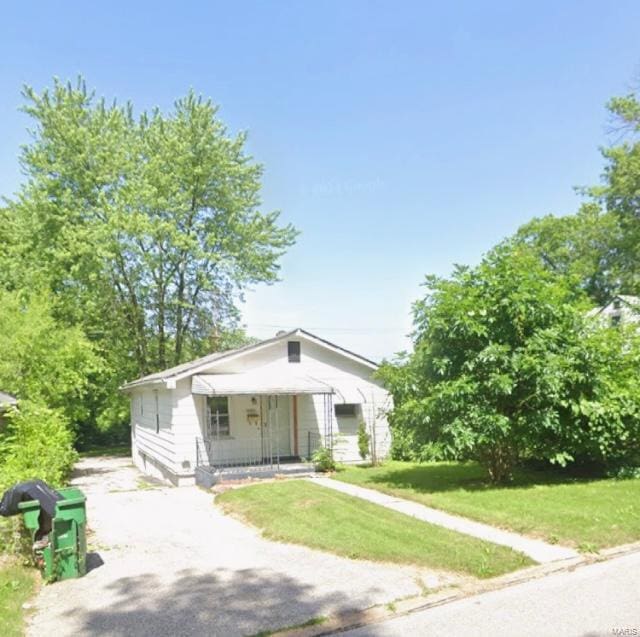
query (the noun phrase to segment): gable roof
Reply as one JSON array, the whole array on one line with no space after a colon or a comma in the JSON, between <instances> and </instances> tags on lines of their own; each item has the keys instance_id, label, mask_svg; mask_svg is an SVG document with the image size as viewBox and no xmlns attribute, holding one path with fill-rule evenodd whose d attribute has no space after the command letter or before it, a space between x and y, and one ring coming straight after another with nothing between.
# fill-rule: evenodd
<instances>
[{"instance_id":1,"label":"gable roof","mask_svg":"<svg viewBox=\"0 0 640 637\"><path fill-rule=\"evenodd\" d=\"M616 300L618 299L620 300L632 309L636 311L640 311L640 297L629 295L615 295L603 306L594 308L587 313L587 316L596 316L600 314Z\"/></svg>"},{"instance_id":2,"label":"gable roof","mask_svg":"<svg viewBox=\"0 0 640 637\"><path fill-rule=\"evenodd\" d=\"M374 370L378 368L378 364L366 358L301 329L301 327L293 330L279 334L271 338L238 348L210 354L200 358L173 367L160 372L153 373L124 384L120 389L127 390L142 385L158 383L174 382L203 370L216 362L259 350L279 341L301 336L322 346L360 363Z\"/></svg>"}]
</instances>

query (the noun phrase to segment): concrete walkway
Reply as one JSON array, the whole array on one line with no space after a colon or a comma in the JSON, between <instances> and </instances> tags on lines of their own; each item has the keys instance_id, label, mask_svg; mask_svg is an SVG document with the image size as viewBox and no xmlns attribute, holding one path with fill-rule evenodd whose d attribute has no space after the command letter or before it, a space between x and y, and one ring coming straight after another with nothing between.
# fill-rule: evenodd
<instances>
[{"instance_id":1,"label":"concrete walkway","mask_svg":"<svg viewBox=\"0 0 640 637\"><path fill-rule=\"evenodd\" d=\"M525 554L537 562L544 563L573 558L579 555L575 550L565 547L549 544L540 540L528 538L521 535L440 511L415 502L384 494L378 491L342 482L324 477L311 477L311 481L322 486L333 489L352 496L358 497L429 523L437 525L490 542L506 546Z\"/></svg>"}]
</instances>

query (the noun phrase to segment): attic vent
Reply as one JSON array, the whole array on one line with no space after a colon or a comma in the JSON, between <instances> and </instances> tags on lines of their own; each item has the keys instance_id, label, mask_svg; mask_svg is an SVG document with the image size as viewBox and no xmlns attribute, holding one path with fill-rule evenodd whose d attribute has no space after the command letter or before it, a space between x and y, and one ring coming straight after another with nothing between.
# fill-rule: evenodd
<instances>
[{"instance_id":1,"label":"attic vent","mask_svg":"<svg viewBox=\"0 0 640 637\"><path fill-rule=\"evenodd\" d=\"M301 358L301 345L299 341L288 341L288 359L289 363L299 363Z\"/></svg>"}]
</instances>

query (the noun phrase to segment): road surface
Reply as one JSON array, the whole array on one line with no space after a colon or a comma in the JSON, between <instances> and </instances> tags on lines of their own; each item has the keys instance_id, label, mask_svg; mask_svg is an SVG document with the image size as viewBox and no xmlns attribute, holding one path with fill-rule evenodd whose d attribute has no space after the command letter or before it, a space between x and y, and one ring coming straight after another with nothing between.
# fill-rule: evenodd
<instances>
[{"instance_id":1,"label":"road surface","mask_svg":"<svg viewBox=\"0 0 640 637\"><path fill-rule=\"evenodd\" d=\"M479 595L343 633L347 637L391 637L461 635L483 636L554 637L593 637L622 635L640 637L640 552L579 568L572 572L564 572L508 588Z\"/></svg>"}]
</instances>

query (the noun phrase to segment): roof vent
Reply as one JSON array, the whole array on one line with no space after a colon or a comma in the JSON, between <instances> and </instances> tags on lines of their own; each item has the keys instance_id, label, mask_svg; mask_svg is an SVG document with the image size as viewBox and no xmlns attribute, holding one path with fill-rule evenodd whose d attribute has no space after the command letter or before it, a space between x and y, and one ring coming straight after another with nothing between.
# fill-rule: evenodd
<instances>
[{"instance_id":1,"label":"roof vent","mask_svg":"<svg viewBox=\"0 0 640 637\"><path fill-rule=\"evenodd\" d=\"M279 337L284 335L288 333L286 330L280 330L276 333L276 337Z\"/></svg>"}]
</instances>

